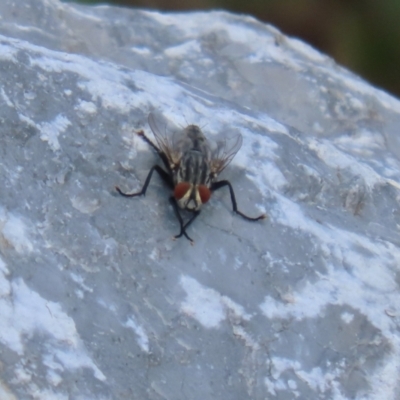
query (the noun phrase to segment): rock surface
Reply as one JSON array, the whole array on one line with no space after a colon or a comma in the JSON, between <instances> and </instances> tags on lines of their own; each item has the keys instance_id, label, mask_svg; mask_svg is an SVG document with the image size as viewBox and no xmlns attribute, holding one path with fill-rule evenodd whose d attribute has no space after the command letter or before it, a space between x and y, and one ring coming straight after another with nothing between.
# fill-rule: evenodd
<instances>
[{"instance_id":1,"label":"rock surface","mask_svg":"<svg viewBox=\"0 0 400 400\"><path fill-rule=\"evenodd\" d=\"M400 394L399 195L400 182L399 101L378 90L303 43L249 17L217 12L170 14L110 7L85 7L51 0L1 1L0 6L0 114L2 142L0 164L1 193L0 204L0 399L241 399L398 399ZM249 214L268 213L268 220L252 224L232 214L228 191L217 191L189 231L195 242L192 247L187 240L170 240L179 228L168 201L169 191L155 176L145 198L124 199L115 192L116 183L126 190L138 190L157 158L134 133L141 128L150 133L146 117L153 109L161 112L177 125L198 124L209 137L221 132L243 134L243 147L221 177L232 181L241 210Z\"/></svg>"}]
</instances>

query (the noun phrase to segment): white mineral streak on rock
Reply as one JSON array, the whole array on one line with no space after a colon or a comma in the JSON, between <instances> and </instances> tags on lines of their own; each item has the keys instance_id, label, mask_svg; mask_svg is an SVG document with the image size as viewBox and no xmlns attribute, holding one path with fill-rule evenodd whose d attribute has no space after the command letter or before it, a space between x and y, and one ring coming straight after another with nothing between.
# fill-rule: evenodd
<instances>
[{"instance_id":1,"label":"white mineral streak on rock","mask_svg":"<svg viewBox=\"0 0 400 400\"><path fill-rule=\"evenodd\" d=\"M42 140L47 142L53 151L60 150L60 144L58 139L59 135L65 131L71 123L67 118L62 115L58 115L53 121L48 122L44 122L38 125L38 129L40 130L41 134L40 136Z\"/></svg>"}]
</instances>

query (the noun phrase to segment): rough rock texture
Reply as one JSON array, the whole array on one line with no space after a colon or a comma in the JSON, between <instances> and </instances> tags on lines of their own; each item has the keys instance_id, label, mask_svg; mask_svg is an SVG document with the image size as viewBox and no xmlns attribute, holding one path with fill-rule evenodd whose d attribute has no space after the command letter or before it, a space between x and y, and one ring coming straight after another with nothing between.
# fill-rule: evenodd
<instances>
[{"instance_id":1,"label":"rough rock texture","mask_svg":"<svg viewBox=\"0 0 400 400\"><path fill-rule=\"evenodd\" d=\"M170 14L106 7L83 7L51 0L0 1L0 119L1 123L0 194L0 399L200 399L398 399L400 391L399 199L400 177L400 103L340 67L305 44L251 18L221 12ZM126 190L138 190L157 158L134 133L138 128L150 133L146 115L156 109L176 124L197 123L210 138L217 133L243 134L244 146L222 176L234 185L240 209L249 214L268 213L268 220L252 224L232 214L228 191L218 191L188 231L196 243L192 247L186 239L170 240L179 228L168 201L169 191L155 176L145 198L123 199L114 190L116 183Z\"/></svg>"}]
</instances>

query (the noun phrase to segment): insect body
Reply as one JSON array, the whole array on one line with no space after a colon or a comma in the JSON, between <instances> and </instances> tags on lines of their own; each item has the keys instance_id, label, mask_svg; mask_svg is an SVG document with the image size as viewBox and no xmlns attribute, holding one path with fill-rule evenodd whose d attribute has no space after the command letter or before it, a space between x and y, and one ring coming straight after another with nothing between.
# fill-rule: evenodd
<instances>
[{"instance_id":1,"label":"insect body","mask_svg":"<svg viewBox=\"0 0 400 400\"><path fill-rule=\"evenodd\" d=\"M190 125L181 131L169 134L154 114L150 113L148 120L155 137L157 145L148 138L143 131L137 132L157 153L162 160L166 170L155 164L150 170L141 191L131 194L123 193L118 186L116 190L125 197L133 197L145 194L154 170L158 173L165 183L174 191L169 200L180 224L180 233L174 237L178 238L183 235L192 243L192 239L188 236L186 229L197 217L200 213L201 206L210 199L211 193L225 186L229 188L232 203L233 211L249 221L255 221L266 218L265 214L253 218L246 215L238 210L235 195L231 183L226 180L217 181L218 175L231 161L242 145L242 138L239 134L235 139L233 144L227 145L226 141L219 143L216 148L212 149L210 144L198 126ZM193 214L185 224L180 213L180 209L187 210Z\"/></svg>"}]
</instances>

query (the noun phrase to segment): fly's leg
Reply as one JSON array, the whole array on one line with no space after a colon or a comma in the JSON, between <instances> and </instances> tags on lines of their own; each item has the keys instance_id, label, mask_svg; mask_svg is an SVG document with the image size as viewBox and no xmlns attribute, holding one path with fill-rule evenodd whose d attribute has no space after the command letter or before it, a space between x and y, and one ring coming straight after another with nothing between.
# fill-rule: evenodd
<instances>
[{"instance_id":1,"label":"fly's leg","mask_svg":"<svg viewBox=\"0 0 400 400\"><path fill-rule=\"evenodd\" d=\"M184 230L186 230L186 229L200 214L201 210L195 210L197 211L193 211L193 215L190 219L183 227Z\"/></svg>"},{"instance_id":2,"label":"fly's leg","mask_svg":"<svg viewBox=\"0 0 400 400\"><path fill-rule=\"evenodd\" d=\"M263 219L265 219L267 215L263 214L255 218L247 216L240 211L238 210L237 205L236 199L232 186L230 182L226 180L222 180L214 183L211 186L211 191L215 191L223 187L228 186L230 193L233 210L233 211L249 221L255 221Z\"/></svg>"},{"instance_id":3,"label":"fly's leg","mask_svg":"<svg viewBox=\"0 0 400 400\"><path fill-rule=\"evenodd\" d=\"M143 130L139 130L141 131L137 131L137 135L139 136L147 143L158 153L160 153L160 151L156 145L146 136Z\"/></svg>"},{"instance_id":4,"label":"fly's leg","mask_svg":"<svg viewBox=\"0 0 400 400\"><path fill-rule=\"evenodd\" d=\"M172 195L169 199L169 200L174 210L176 216L179 222L181 231L178 235L174 236L174 240L182 236L183 235L189 240L192 245L194 242L188 235L186 232L186 229L194 220L200 213L200 211L195 211L194 214L190 220L185 224L184 223L179 211L179 207L175 199Z\"/></svg>"},{"instance_id":5,"label":"fly's leg","mask_svg":"<svg viewBox=\"0 0 400 400\"><path fill-rule=\"evenodd\" d=\"M131 194L129 194L122 192L120 188L117 186L115 188L118 192L120 194L123 196L128 197L133 197L143 195L145 195L146 191L151 179L153 172L156 171L167 185L172 189L173 189L173 183L172 179L169 174L165 171L159 166L155 164L150 170L148 174L144 184L142 188L139 192Z\"/></svg>"},{"instance_id":6,"label":"fly's leg","mask_svg":"<svg viewBox=\"0 0 400 400\"><path fill-rule=\"evenodd\" d=\"M179 235L174 236L174 239L181 237L183 234L193 245L193 240L188 236L185 230L185 228L182 217L181 216L179 211L179 207L174 196L169 197L169 201L173 208L175 214L179 222L181 231L180 231Z\"/></svg>"},{"instance_id":7,"label":"fly's leg","mask_svg":"<svg viewBox=\"0 0 400 400\"><path fill-rule=\"evenodd\" d=\"M138 136L139 136L149 145L153 148L153 149L159 156L162 160L165 166L169 171L170 169L170 164L167 157L166 156L145 134L143 130L137 132Z\"/></svg>"}]
</instances>

